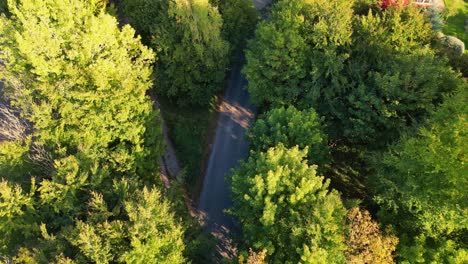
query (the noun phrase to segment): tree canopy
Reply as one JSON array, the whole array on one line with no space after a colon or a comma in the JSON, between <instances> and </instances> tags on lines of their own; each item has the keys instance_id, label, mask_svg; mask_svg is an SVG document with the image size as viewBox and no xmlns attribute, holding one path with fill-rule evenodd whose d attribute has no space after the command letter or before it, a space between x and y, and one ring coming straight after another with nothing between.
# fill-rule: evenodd
<instances>
[{"instance_id":1,"label":"tree canopy","mask_svg":"<svg viewBox=\"0 0 468 264\"><path fill-rule=\"evenodd\" d=\"M265 152L253 153L251 157L237 169L233 171L231 178L234 207L232 211L242 224L246 245L260 251L266 248L267 262L272 263L344 263L344 219L345 213L339 194L334 190L328 190L329 181L320 176L316 175L316 166L309 166L306 159L307 149L301 150L297 147L289 149L280 144L276 147Z\"/></svg>"},{"instance_id":2,"label":"tree canopy","mask_svg":"<svg viewBox=\"0 0 468 264\"><path fill-rule=\"evenodd\" d=\"M322 121L318 116L313 109L301 111L292 106L285 108L275 108L267 112L255 122L249 132L249 136L251 144L251 148L256 151L264 151L281 143L287 147L293 147L297 145L302 149L308 146L308 160L311 164L324 165L328 159L328 153L327 140L326 136L323 132Z\"/></svg>"},{"instance_id":3,"label":"tree canopy","mask_svg":"<svg viewBox=\"0 0 468 264\"><path fill-rule=\"evenodd\" d=\"M0 254L13 257L14 262L38 263L59 262L76 263L91 262L101 263L128 261L143 263L157 256L159 263L183 263L182 227L177 223L169 205L154 186L159 184L157 157L162 154L163 144L159 114L152 109L152 104L146 93L152 86L151 76L154 53L134 37L135 32L129 25L119 29L115 18L105 13L105 2L96 0L54 1L21 0L9 2L10 18L0 17L0 62L0 77L4 82L4 97L9 102L1 107L0 118L8 118L10 126L2 127L4 142L0 143Z\"/></svg>"},{"instance_id":4,"label":"tree canopy","mask_svg":"<svg viewBox=\"0 0 468 264\"><path fill-rule=\"evenodd\" d=\"M131 24L142 34L149 45L158 51L158 62L155 69L157 84L155 88L158 93L171 99L182 105L207 105L215 94L222 88L228 56L229 45L223 38L221 31L223 24L222 18L217 9L210 4L208 0L173 0L169 1L153 0L141 0L133 1L125 0L126 13L130 19Z\"/></svg>"},{"instance_id":5,"label":"tree canopy","mask_svg":"<svg viewBox=\"0 0 468 264\"><path fill-rule=\"evenodd\" d=\"M209 2L218 7L223 19L223 23L222 32L224 37L230 44L232 50L243 48L247 39L254 32L258 19L257 9L256 11L253 1L249 0L212 0Z\"/></svg>"},{"instance_id":6,"label":"tree canopy","mask_svg":"<svg viewBox=\"0 0 468 264\"><path fill-rule=\"evenodd\" d=\"M446 100L435 112L415 136L405 135L400 142L391 147L376 164L377 174L374 179L377 183L377 193L376 200L381 206L380 214L382 221L394 224L403 238L400 253L401 257L412 263L424 261L428 262L432 261L443 262L463 252L463 260L467 260L466 249L462 249L463 239L466 235L467 221L466 217L468 205L465 197L467 182L466 173L467 169L465 152L467 148L466 117L468 110L466 103L467 95L467 85L461 87L460 91ZM421 247L415 253L416 247Z\"/></svg>"},{"instance_id":7,"label":"tree canopy","mask_svg":"<svg viewBox=\"0 0 468 264\"><path fill-rule=\"evenodd\" d=\"M401 132L424 119L431 110L442 101L443 94L453 91L461 81L447 64L446 60L438 57L429 46L432 40L431 26L426 16L417 8L412 6L404 7L400 5L389 7L384 11L367 9L367 15L353 15L353 2L337 0L329 1L318 1L293 0L295 1L280 1L274 6L270 19L261 23L256 32L256 38L251 41L246 52L247 62L243 70L249 82L248 88L256 105L293 105L301 109L314 108L320 115L325 117L330 138L356 145L380 147L398 138Z\"/></svg>"},{"instance_id":8,"label":"tree canopy","mask_svg":"<svg viewBox=\"0 0 468 264\"><path fill-rule=\"evenodd\" d=\"M247 62L243 70L249 82L248 88L254 103L259 104L270 103L276 106L288 104L308 105L312 103L303 100L308 100L317 94L323 86L325 79L330 80L335 85L339 85L341 81L338 74L347 55L342 52L342 48L351 41L352 1L338 0L315 0L311 1L297 0L289 1L283 0L274 5L270 19L260 23L255 34L255 38L250 42L246 51Z\"/></svg>"}]
</instances>

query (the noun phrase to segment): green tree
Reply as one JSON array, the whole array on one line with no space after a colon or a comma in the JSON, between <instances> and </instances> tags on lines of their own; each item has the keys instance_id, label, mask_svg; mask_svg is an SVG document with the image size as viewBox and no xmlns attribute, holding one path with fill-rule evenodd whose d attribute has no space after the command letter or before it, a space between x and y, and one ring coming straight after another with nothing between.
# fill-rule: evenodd
<instances>
[{"instance_id":1,"label":"green tree","mask_svg":"<svg viewBox=\"0 0 468 264\"><path fill-rule=\"evenodd\" d=\"M238 49L243 47L247 39L254 31L259 17L252 0L211 0L211 2L218 7L223 19L223 23L222 32L225 39L230 43L233 50Z\"/></svg>"},{"instance_id":2,"label":"green tree","mask_svg":"<svg viewBox=\"0 0 468 264\"><path fill-rule=\"evenodd\" d=\"M297 145L302 149L308 146L308 159L311 164L324 165L328 159L328 152L327 139L322 130L322 121L313 109L301 111L292 106L286 108L282 107L273 109L261 116L253 125L249 132L249 136L251 144L251 148L256 151L264 151L281 143L287 147L293 147Z\"/></svg>"},{"instance_id":3,"label":"green tree","mask_svg":"<svg viewBox=\"0 0 468 264\"><path fill-rule=\"evenodd\" d=\"M232 212L242 224L246 245L254 250L261 250L266 249L267 261L271 263L344 263L344 219L345 213L339 194L334 190L328 191L329 181L320 176L316 176L316 166L308 166L306 158L308 149L300 150L296 147L288 149L281 144L275 148L271 148L266 152L255 153L237 169L233 171L231 178L234 206Z\"/></svg>"},{"instance_id":4,"label":"green tree","mask_svg":"<svg viewBox=\"0 0 468 264\"><path fill-rule=\"evenodd\" d=\"M128 213L130 225L129 232L129 237L131 245L131 250L122 255L122 260L128 263L148 263L152 262L159 263L186 263L182 254L184 250L184 245L182 240L183 234L182 228L175 222L174 216L171 212L171 208L167 202L161 202L161 194L155 189L149 190L145 189L130 201L125 203L125 209Z\"/></svg>"},{"instance_id":5,"label":"green tree","mask_svg":"<svg viewBox=\"0 0 468 264\"><path fill-rule=\"evenodd\" d=\"M427 117L427 113L442 101L442 95L447 92L453 91L461 81L446 64L446 60L440 58L428 47L432 38L432 31L426 16L417 8L409 6L405 8L399 7L391 7L381 14L375 14L371 12L366 16L358 17L355 22L353 40L350 57L347 61L346 73L348 82L341 90L336 90L334 99L324 95L316 109L321 115L325 116L334 124L329 126L335 128L329 133L332 138L343 139L355 145L379 147L398 138L399 134L410 126L419 122Z\"/></svg>"},{"instance_id":6,"label":"green tree","mask_svg":"<svg viewBox=\"0 0 468 264\"><path fill-rule=\"evenodd\" d=\"M339 87L343 81L339 73L342 69L344 60L347 56L343 47L351 42L352 1L338 0L315 0L311 1L299 0L288 1L282 0L274 5L270 19L259 24L255 34L255 39L250 42L246 54L247 62L243 70L249 82L248 88L254 103L258 105L269 103L276 105L292 104L306 106L310 106L321 91L334 90L328 86Z\"/></svg>"},{"instance_id":7,"label":"green tree","mask_svg":"<svg viewBox=\"0 0 468 264\"><path fill-rule=\"evenodd\" d=\"M45 1L31 0L9 1L10 18L0 17L0 37L1 55L0 77L5 83L4 92L11 105L0 107L1 124L7 118L9 126L1 126L0 137L7 141L0 143L0 208L0 254L14 257L17 262L42 263L75 261L79 263L90 262L105 263L115 261L126 252L130 259L135 260L134 251L142 251L146 247L151 247L153 251L145 251L149 255L140 254L141 259L155 257L177 263L185 262L180 256L183 249L181 227L177 225L168 205L155 190L148 191L142 186L159 184L157 158L164 150L158 113L152 110L152 104L146 93L152 86L151 77L154 53L134 37L135 32L129 25L119 29L115 18L105 13L105 1L97 0ZM135 211L145 209L161 222L145 219L146 215L135 216ZM14 109L18 109L21 115L16 115ZM139 226L145 226L146 230L141 230Z\"/></svg>"},{"instance_id":8,"label":"green tree","mask_svg":"<svg viewBox=\"0 0 468 264\"><path fill-rule=\"evenodd\" d=\"M466 131L468 107L466 103L467 96L467 88L466 84L460 87L460 91L445 101L430 118L425 126L421 128L416 136L406 135L376 162L377 175L375 177L377 195L376 200L381 207L380 217L384 223L393 223L396 227L402 241L399 252L402 259L406 259L413 263L437 261L428 256L444 258L449 256L445 252L452 252L458 248L462 248L467 234L467 223L468 203L465 198L466 189L468 185L466 174L467 168L467 159L465 151L468 147L468 140ZM421 247L427 247L427 254L420 252L418 261L412 262L416 258L409 253L408 248L415 247L417 243Z\"/></svg>"},{"instance_id":9,"label":"green tree","mask_svg":"<svg viewBox=\"0 0 468 264\"><path fill-rule=\"evenodd\" d=\"M158 93L182 104L207 105L212 99L213 95L221 89L227 64L229 45L222 37L221 31L223 23L221 16L216 8L211 5L207 0L174 0L170 1L146 0L131 1L126 0L126 13L129 17L131 22L157 52L159 58L155 71L158 83L155 88Z\"/></svg>"}]
</instances>

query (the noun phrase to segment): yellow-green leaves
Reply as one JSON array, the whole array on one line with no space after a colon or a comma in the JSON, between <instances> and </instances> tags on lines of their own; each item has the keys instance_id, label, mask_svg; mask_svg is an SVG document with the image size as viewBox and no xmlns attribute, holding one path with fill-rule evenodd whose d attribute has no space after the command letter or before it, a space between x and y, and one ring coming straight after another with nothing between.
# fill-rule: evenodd
<instances>
[{"instance_id":1,"label":"yellow-green leaves","mask_svg":"<svg viewBox=\"0 0 468 264\"><path fill-rule=\"evenodd\" d=\"M306 159L307 149L301 150L297 147L287 148L280 144L276 147L271 148L264 152L252 153L251 157L237 169L233 171L232 180L232 188L234 204L233 214L237 216L242 223L246 244L258 250L267 248L267 260L273 263L297 263L302 259L310 259L303 255L302 248L307 247L314 252L322 252L322 261L330 263L342 263L344 259L343 249L344 227L343 219L345 212L339 196L335 191L328 191L328 181L324 181L323 177L316 176L316 166L309 166Z\"/></svg>"}]
</instances>

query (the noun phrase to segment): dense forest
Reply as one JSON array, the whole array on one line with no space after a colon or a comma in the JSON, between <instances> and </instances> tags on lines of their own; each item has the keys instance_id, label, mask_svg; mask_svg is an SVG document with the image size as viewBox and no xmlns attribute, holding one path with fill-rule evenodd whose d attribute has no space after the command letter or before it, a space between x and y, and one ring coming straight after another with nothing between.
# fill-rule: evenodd
<instances>
[{"instance_id":1,"label":"dense forest","mask_svg":"<svg viewBox=\"0 0 468 264\"><path fill-rule=\"evenodd\" d=\"M236 219L242 231L235 237L238 255L224 263L468 263L468 172L466 151L468 147L468 52L462 39L441 33L451 18L468 10L442 9L422 7L410 1L350 0L276 0L259 12L250 0L0 0L0 263L213 263L217 240L204 230L189 204L199 191L196 186L203 180L204 165L218 108L233 65L243 65L242 72L249 83L245 87L257 109L256 120L249 126L246 138L250 143L248 157L224 177L229 184L233 206L226 212ZM184 169L182 173L169 178L162 171L161 157L166 150L165 125Z\"/></svg>"}]
</instances>

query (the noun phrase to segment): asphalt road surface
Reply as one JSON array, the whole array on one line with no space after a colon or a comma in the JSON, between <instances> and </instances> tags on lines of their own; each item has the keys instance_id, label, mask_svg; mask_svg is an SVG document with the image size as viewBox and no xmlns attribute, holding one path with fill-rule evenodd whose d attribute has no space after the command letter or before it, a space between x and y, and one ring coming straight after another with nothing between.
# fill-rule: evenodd
<instances>
[{"instance_id":1,"label":"asphalt road surface","mask_svg":"<svg viewBox=\"0 0 468 264\"><path fill-rule=\"evenodd\" d=\"M221 262L220 256L224 257L231 258L237 254L235 245L232 238L241 233L239 229L234 218L224 211L232 206L230 188L225 177L228 176L230 171L239 164L239 161L247 157L249 148L247 139L245 135L247 129L253 121L255 114L255 109L249 100L249 96L246 88L247 82L240 72L245 60L241 60L240 62L233 66L228 86L221 104L216 131L207 168L203 186L198 205L198 210L204 221L205 230L212 233L219 241L216 249L217 253L212 262ZM257 9L262 9L272 0L253 0ZM243 58L243 54L239 56Z\"/></svg>"}]
</instances>

